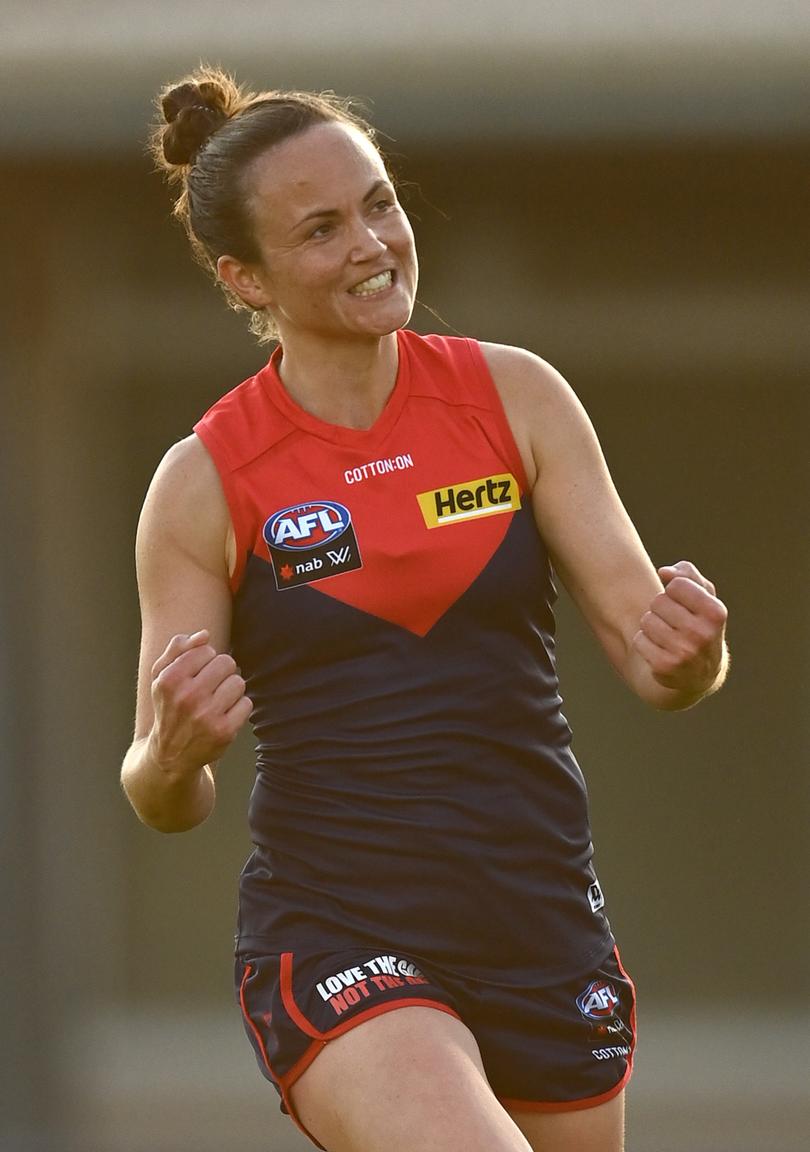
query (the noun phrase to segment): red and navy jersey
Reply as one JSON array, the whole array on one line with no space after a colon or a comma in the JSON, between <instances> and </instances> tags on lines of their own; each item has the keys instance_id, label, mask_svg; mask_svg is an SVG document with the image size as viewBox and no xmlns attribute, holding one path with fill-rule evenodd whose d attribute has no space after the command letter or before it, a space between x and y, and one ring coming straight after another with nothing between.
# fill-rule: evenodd
<instances>
[{"instance_id":1,"label":"red and navy jersey","mask_svg":"<svg viewBox=\"0 0 810 1152\"><path fill-rule=\"evenodd\" d=\"M533 519L521 460L480 347L472 340L415 334L398 332L399 365L395 388L375 425L364 431L326 423L296 406L280 382L278 348L265 368L225 396L194 426L218 468L236 536L232 646L252 700L258 759L249 815L255 850L241 876L238 945L241 951L281 952L295 945L331 949L356 943L380 944L452 969L507 983L518 979L551 982L603 959L613 944L593 869L586 791L561 708L554 658L553 585L549 559Z\"/></svg>"}]
</instances>

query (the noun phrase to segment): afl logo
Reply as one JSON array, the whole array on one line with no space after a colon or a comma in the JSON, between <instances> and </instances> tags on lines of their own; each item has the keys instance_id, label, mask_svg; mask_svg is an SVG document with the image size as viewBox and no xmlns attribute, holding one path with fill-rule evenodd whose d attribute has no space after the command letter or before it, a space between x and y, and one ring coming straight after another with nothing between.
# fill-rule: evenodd
<instances>
[{"instance_id":1,"label":"afl logo","mask_svg":"<svg viewBox=\"0 0 810 1152\"><path fill-rule=\"evenodd\" d=\"M277 589L281 591L344 574L362 568L362 562L349 509L341 503L325 500L317 500L289 506L274 513L266 521L263 528L263 537L268 549Z\"/></svg>"},{"instance_id":2,"label":"afl logo","mask_svg":"<svg viewBox=\"0 0 810 1152\"><path fill-rule=\"evenodd\" d=\"M275 513L265 524L263 534L268 546L293 551L299 551L332 542L344 533L352 523L349 511L344 505L330 501L316 501L311 503L291 506Z\"/></svg>"},{"instance_id":3,"label":"afl logo","mask_svg":"<svg viewBox=\"0 0 810 1152\"><path fill-rule=\"evenodd\" d=\"M579 1009L583 1016L590 1020L600 1021L612 1017L619 1005L619 999L612 985L604 980L597 980L590 983L583 993L578 996L576 1002Z\"/></svg>"}]
</instances>

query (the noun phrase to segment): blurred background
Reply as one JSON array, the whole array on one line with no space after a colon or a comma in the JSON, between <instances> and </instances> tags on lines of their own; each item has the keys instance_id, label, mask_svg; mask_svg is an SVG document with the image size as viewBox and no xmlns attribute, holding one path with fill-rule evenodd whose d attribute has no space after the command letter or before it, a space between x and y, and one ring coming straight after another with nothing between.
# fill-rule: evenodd
<instances>
[{"instance_id":1,"label":"blurred background","mask_svg":"<svg viewBox=\"0 0 810 1152\"><path fill-rule=\"evenodd\" d=\"M567 375L592 415L620 490L657 564L688 557L713 578L730 608L734 672L725 691L693 712L663 716L646 710L616 681L564 597L560 606L560 665L566 708L589 784L599 873L625 962L640 987L640 1048L629 1100L629 1152L790 1152L807 1147L810 1050L808 899L808 356L810 352L808 234L810 7L801 2L590 0L415 1L385 8L354 0L242 3L0 0L0 238L3 256L0 453L4 556L0 572L0 840L2 855L0 1148L5 1152L206 1152L243 1146L286 1152L309 1146L278 1113L274 1093L259 1077L231 995L236 874L249 851L244 814L252 778L250 737L240 740L222 767L219 810L203 828L172 838L142 828L119 792L118 769L131 732L139 632L132 546L140 503L158 460L215 398L261 366L267 356L193 263L164 188L143 153L154 92L205 59L230 67L249 85L329 88L364 99L398 174L420 247L423 280L413 327L528 345Z\"/></svg>"}]
</instances>

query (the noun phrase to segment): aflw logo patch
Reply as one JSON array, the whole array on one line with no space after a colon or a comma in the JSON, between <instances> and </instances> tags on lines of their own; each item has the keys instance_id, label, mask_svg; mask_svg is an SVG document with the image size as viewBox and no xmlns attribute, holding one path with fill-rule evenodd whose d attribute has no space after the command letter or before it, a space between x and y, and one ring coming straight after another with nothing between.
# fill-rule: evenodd
<instances>
[{"instance_id":1,"label":"aflw logo patch","mask_svg":"<svg viewBox=\"0 0 810 1152\"><path fill-rule=\"evenodd\" d=\"M613 1017L619 1005L619 999L612 985L605 980L594 980L577 998L576 1003L582 1015L588 1019L598 1021Z\"/></svg>"},{"instance_id":2,"label":"aflw logo patch","mask_svg":"<svg viewBox=\"0 0 810 1152\"><path fill-rule=\"evenodd\" d=\"M264 524L263 536L269 550L277 589L282 590L344 573L363 567L349 510L342 504L332 501L315 501L285 508L273 514Z\"/></svg>"},{"instance_id":3,"label":"aflw logo patch","mask_svg":"<svg viewBox=\"0 0 810 1152\"><path fill-rule=\"evenodd\" d=\"M470 481L417 495L417 499L426 525L431 528L483 516L519 510L520 502L518 485L514 475L506 473Z\"/></svg>"}]
</instances>

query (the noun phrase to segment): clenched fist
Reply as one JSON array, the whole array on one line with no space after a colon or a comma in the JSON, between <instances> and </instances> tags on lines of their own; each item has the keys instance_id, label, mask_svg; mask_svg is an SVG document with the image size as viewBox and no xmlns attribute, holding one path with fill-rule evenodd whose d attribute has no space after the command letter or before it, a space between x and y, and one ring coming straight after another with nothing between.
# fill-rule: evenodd
<instances>
[{"instance_id":1,"label":"clenched fist","mask_svg":"<svg viewBox=\"0 0 810 1152\"><path fill-rule=\"evenodd\" d=\"M151 692L154 711L154 722L149 739L150 751L156 763L173 772L196 772L202 766L216 761L225 751L251 713L252 703L245 693L245 684L230 654L219 653L208 643L209 633L203 630L190 635L175 635L153 666Z\"/></svg>"},{"instance_id":2,"label":"clenched fist","mask_svg":"<svg viewBox=\"0 0 810 1152\"><path fill-rule=\"evenodd\" d=\"M648 610L641 618L638 631L633 638L633 646L649 666L653 677L661 686L698 698L716 687L725 662L724 633L728 613L725 605L717 598L715 587L689 561L681 561L673 565L660 568L658 572L665 589L654 598Z\"/></svg>"}]
</instances>

